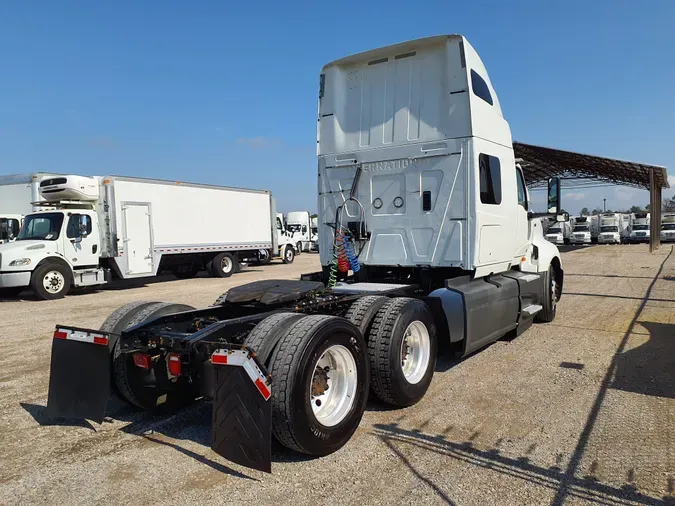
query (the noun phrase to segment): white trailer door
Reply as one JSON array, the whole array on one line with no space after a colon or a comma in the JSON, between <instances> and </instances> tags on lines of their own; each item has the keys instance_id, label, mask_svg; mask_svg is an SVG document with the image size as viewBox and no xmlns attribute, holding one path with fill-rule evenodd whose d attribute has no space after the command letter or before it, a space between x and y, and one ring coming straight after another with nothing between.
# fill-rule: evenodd
<instances>
[{"instance_id":1,"label":"white trailer door","mask_svg":"<svg viewBox=\"0 0 675 506\"><path fill-rule=\"evenodd\" d=\"M127 258L127 274L134 275L153 273L153 254L152 250L153 246L152 242L150 205L146 203L123 203L122 207L124 218L125 250L125 254Z\"/></svg>"}]
</instances>

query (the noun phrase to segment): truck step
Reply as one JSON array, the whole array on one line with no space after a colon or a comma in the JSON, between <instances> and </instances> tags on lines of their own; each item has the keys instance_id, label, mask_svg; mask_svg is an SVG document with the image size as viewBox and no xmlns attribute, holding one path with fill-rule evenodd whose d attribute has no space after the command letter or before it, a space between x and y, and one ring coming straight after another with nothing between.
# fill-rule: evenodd
<instances>
[{"instance_id":1,"label":"truck step","mask_svg":"<svg viewBox=\"0 0 675 506\"><path fill-rule=\"evenodd\" d=\"M529 315L529 316L533 316L534 315L543 309L542 305L535 304L531 304L523 308L523 312Z\"/></svg>"}]
</instances>

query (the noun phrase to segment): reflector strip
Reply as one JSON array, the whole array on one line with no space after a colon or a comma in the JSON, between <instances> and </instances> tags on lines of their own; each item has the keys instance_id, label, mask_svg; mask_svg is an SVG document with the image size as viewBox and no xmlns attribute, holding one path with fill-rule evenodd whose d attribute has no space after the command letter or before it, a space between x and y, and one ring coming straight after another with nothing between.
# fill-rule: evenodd
<instances>
[{"instance_id":1,"label":"reflector strip","mask_svg":"<svg viewBox=\"0 0 675 506\"><path fill-rule=\"evenodd\" d=\"M249 377L254 383L261 394L266 401L271 397L271 387L266 377L258 366L253 358L249 356L247 350L239 349L229 350L221 349L216 351L212 355L211 360L212 364L221 365L239 366L243 367Z\"/></svg>"},{"instance_id":2,"label":"reflector strip","mask_svg":"<svg viewBox=\"0 0 675 506\"><path fill-rule=\"evenodd\" d=\"M97 334L84 331L73 330L69 329L57 328L53 335L54 339L60 339L71 340L95 344L107 346L108 344L108 337L105 335Z\"/></svg>"},{"instance_id":3,"label":"reflector strip","mask_svg":"<svg viewBox=\"0 0 675 506\"><path fill-rule=\"evenodd\" d=\"M256 379L255 384L265 400L269 400L271 396L271 391L263 381L259 379Z\"/></svg>"}]
</instances>

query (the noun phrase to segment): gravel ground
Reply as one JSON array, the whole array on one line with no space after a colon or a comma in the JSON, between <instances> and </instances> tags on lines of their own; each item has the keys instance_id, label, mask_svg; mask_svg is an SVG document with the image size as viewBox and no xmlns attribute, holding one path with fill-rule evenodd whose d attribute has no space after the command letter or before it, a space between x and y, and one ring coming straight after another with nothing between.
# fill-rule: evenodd
<instances>
[{"instance_id":1,"label":"gravel ground","mask_svg":"<svg viewBox=\"0 0 675 506\"><path fill-rule=\"evenodd\" d=\"M360 427L350 443L337 453L321 459L311 459L274 447L272 476L232 465L210 451L210 405L202 403L173 415L152 415L113 405L115 416L100 424L85 422L74 425L57 424L43 416L48 384L51 333L56 322L96 328L112 310L132 300L158 300L206 306L229 287L262 278L295 278L318 267L318 256L304 253L291 266L278 264L248 270L229 279L162 280L143 286L82 293L57 301L12 300L0 302L0 504L242 504L254 501L270 504L456 504L460 505L585 504L675 504L675 256L668 245L652 256L645 246L600 246L564 251L565 292L553 324L537 325L515 340L501 341L459 362L442 356L429 392L417 406L393 411L371 399Z\"/></svg>"}]
</instances>

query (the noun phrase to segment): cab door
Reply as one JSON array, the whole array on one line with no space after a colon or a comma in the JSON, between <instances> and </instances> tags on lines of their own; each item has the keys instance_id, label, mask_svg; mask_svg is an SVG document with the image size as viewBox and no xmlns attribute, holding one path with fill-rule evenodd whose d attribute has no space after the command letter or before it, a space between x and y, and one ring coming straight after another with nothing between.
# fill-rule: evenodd
<instances>
[{"instance_id":1,"label":"cab door","mask_svg":"<svg viewBox=\"0 0 675 506\"><path fill-rule=\"evenodd\" d=\"M517 192L518 203L516 213L516 242L515 257L521 257L527 252L529 245L529 222L528 218L529 204L527 191L523 174L520 166L516 166Z\"/></svg>"},{"instance_id":2,"label":"cab door","mask_svg":"<svg viewBox=\"0 0 675 506\"><path fill-rule=\"evenodd\" d=\"M95 213L83 211L78 213L69 213L66 228L66 239L65 244L66 256L75 269L82 268L99 266L99 239L97 218Z\"/></svg>"}]
</instances>

